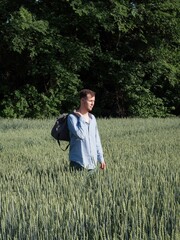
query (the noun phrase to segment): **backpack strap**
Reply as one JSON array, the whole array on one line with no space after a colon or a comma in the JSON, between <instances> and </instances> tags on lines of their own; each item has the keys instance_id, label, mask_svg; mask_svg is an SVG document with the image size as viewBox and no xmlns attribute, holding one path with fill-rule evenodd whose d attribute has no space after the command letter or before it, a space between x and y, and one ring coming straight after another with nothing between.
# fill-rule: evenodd
<instances>
[{"instance_id":1,"label":"backpack strap","mask_svg":"<svg viewBox=\"0 0 180 240\"><path fill-rule=\"evenodd\" d=\"M57 140L58 144L61 149L61 150L66 151L70 145L70 143L67 145L65 149L62 148L60 142L60 140Z\"/></svg>"}]
</instances>

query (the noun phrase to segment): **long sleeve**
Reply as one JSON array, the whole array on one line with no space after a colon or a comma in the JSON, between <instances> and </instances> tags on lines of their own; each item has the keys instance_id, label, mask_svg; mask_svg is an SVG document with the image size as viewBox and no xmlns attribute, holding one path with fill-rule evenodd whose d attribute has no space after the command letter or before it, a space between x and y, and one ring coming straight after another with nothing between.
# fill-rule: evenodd
<instances>
[{"instance_id":1,"label":"long sleeve","mask_svg":"<svg viewBox=\"0 0 180 240\"><path fill-rule=\"evenodd\" d=\"M85 124L86 124L83 118L84 117L80 117L73 115L75 114L70 114L68 117L68 126L70 133L71 133L78 138L83 139L85 138Z\"/></svg>"},{"instance_id":2,"label":"long sleeve","mask_svg":"<svg viewBox=\"0 0 180 240\"><path fill-rule=\"evenodd\" d=\"M97 166L97 161L101 163L104 161L103 156L102 148L96 121L96 120L94 116L95 115L89 114L89 118L90 118L89 122L86 122L83 116L82 117L78 117L71 113L68 117L68 126L70 134L70 144L69 159L70 161L74 161L78 163L85 168L89 169L93 169Z\"/></svg>"},{"instance_id":3,"label":"long sleeve","mask_svg":"<svg viewBox=\"0 0 180 240\"><path fill-rule=\"evenodd\" d=\"M96 123L96 141L97 155L97 159L100 163L104 162L104 160L102 146L100 138L98 128Z\"/></svg>"}]
</instances>

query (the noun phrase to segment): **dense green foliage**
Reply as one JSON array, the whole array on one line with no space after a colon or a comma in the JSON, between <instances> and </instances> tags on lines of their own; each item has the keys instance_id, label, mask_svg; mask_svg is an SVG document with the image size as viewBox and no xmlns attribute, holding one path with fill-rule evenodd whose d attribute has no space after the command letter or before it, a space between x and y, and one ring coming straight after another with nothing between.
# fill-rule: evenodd
<instances>
[{"instance_id":1,"label":"dense green foliage","mask_svg":"<svg viewBox=\"0 0 180 240\"><path fill-rule=\"evenodd\" d=\"M39 117L55 115L60 111L69 111L77 106L77 93L82 87L91 88L97 92L97 106L95 110L99 116L137 116L146 117L151 116L164 117L170 114L179 114L180 91L180 62L179 58L180 20L179 16L180 2L176 0L141 1L117 0L96 1L76 0L38 0L26 1L18 0L14 2L7 0L0 0L0 34L1 38L0 45L0 98L1 102L0 109L0 115L4 117Z\"/></svg>"},{"instance_id":2,"label":"dense green foliage","mask_svg":"<svg viewBox=\"0 0 180 240\"><path fill-rule=\"evenodd\" d=\"M98 119L99 128L107 167L105 171L98 169L96 173L90 175L86 172L78 173L70 173L68 167L68 152L63 152L51 137L49 132L55 120L0 119L0 204L1 208L0 239L5 240L11 239L48 240L147 240L180 240L179 211L180 204L179 193L179 174L180 166L179 155L180 143L179 138L180 134L179 119L167 119Z\"/></svg>"}]
</instances>

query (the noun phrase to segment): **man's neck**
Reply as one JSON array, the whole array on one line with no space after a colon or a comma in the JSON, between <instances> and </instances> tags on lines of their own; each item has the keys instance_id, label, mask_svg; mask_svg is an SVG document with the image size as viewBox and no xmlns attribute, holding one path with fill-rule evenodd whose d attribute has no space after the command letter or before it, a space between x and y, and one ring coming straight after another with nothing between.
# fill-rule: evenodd
<instances>
[{"instance_id":1,"label":"man's neck","mask_svg":"<svg viewBox=\"0 0 180 240\"><path fill-rule=\"evenodd\" d=\"M80 107L77 111L79 112L84 116L88 116L89 112L87 110Z\"/></svg>"}]
</instances>

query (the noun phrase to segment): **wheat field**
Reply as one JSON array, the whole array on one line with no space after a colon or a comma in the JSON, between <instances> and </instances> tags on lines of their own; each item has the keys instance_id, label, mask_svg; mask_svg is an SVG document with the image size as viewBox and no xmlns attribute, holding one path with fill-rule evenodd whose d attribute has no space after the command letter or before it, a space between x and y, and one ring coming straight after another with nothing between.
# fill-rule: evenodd
<instances>
[{"instance_id":1,"label":"wheat field","mask_svg":"<svg viewBox=\"0 0 180 240\"><path fill-rule=\"evenodd\" d=\"M0 119L0 240L24 240L28 239L33 240L133 240L180 240L180 186L179 182L180 168L180 118L169 118L163 119L151 118L149 119L97 119L107 168L104 172L98 168L96 172L69 172L68 151L63 152L52 138L50 132L55 120L51 119L38 120L26 119Z\"/></svg>"}]
</instances>

